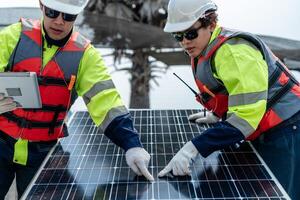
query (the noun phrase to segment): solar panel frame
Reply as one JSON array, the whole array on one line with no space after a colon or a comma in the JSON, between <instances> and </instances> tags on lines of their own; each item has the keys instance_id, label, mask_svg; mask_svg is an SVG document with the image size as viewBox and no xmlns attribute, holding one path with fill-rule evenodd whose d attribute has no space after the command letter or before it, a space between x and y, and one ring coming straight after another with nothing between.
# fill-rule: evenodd
<instances>
[{"instance_id":1,"label":"solar panel frame","mask_svg":"<svg viewBox=\"0 0 300 200\"><path fill-rule=\"evenodd\" d=\"M192 167L192 176L176 177L169 176L162 178L157 178L158 173L187 141L209 127L208 125L199 126L189 122L187 116L200 110L155 110L142 109L138 110L130 110L136 128L140 134L141 140L145 148L152 156L149 166L149 171L154 175L155 181L151 184L142 177L137 177L127 166L122 150L108 140L93 123L87 112L77 112L72 115L68 124L70 135L59 142L51 151L43 163L42 166L24 194L22 199L122 199L290 199L287 194L250 143L243 144L239 149L231 148L215 153L205 160L199 158Z\"/></svg>"}]
</instances>

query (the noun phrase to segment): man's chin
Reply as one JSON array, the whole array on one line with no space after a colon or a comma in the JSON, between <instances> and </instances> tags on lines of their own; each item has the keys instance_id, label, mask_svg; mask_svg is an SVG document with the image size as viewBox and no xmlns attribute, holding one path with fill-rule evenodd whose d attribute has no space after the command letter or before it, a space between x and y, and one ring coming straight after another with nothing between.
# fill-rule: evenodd
<instances>
[{"instance_id":1,"label":"man's chin","mask_svg":"<svg viewBox=\"0 0 300 200\"><path fill-rule=\"evenodd\" d=\"M195 52L190 52L192 53L188 53L189 56L194 58L198 56L198 55L200 55Z\"/></svg>"},{"instance_id":2,"label":"man's chin","mask_svg":"<svg viewBox=\"0 0 300 200\"><path fill-rule=\"evenodd\" d=\"M59 35L54 35L53 34L49 35L50 38L54 40L60 40L64 38L65 37L63 37Z\"/></svg>"},{"instance_id":3,"label":"man's chin","mask_svg":"<svg viewBox=\"0 0 300 200\"><path fill-rule=\"evenodd\" d=\"M201 53L198 53L195 49L191 49L193 50L187 51L185 52L191 57L196 57Z\"/></svg>"}]
</instances>

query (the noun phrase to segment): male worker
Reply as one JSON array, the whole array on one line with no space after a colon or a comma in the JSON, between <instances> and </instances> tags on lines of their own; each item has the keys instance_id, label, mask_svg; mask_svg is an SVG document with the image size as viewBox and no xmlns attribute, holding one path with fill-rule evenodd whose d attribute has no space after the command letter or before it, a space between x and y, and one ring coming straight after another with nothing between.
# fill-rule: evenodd
<instances>
[{"instance_id":1,"label":"male worker","mask_svg":"<svg viewBox=\"0 0 300 200\"><path fill-rule=\"evenodd\" d=\"M249 33L231 30L221 27L217 23L216 5L210 0L170 0L168 8L168 20L163 31L171 33L191 59L193 75L200 92L197 99L203 106L211 112L207 113L203 112L192 115L188 118L198 123L217 123L214 127L208 129L198 136L187 142L159 174L160 177L171 171L176 175L190 175L189 163L199 154L205 158L213 152L246 140L254 141L255 146L282 185L293 199L300 199L300 191L295 189L300 179L300 100L300 89L299 84L284 65L270 50L263 41L256 36Z\"/></svg>"},{"instance_id":2,"label":"male worker","mask_svg":"<svg viewBox=\"0 0 300 200\"><path fill-rule=\"evenodd\" d=\"M142 147L137 133L133 126L131 117L114 85L101 56L91 43L72 28L77 16L84 8L89 0L40 0L40 5L43 16L42 20L35 20L23 19L18 23L9 26L0 32L0 71L24 72L28 71L37 73L42 103L42 109L26 109L16 108L16 103L10 98L0 95L0 200L4 198L15 176L19 198L20 197L52 146L56 143L57 139L67 136L63 122L68 110L74 101L74 94L82 95L93 120L113 142L125 150L127 163L136 174L143 175L150 180L154 179L147 169L150 157L147 151Z\"/></svg>"}]
</instances>

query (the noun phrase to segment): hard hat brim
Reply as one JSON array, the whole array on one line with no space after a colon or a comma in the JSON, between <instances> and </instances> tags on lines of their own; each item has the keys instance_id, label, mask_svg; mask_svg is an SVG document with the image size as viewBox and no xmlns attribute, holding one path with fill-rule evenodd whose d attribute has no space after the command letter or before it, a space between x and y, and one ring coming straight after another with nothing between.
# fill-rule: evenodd
<instances>
[{"instance_id":1,"label":"hard hat brim","mask_svg":"<svg viewBox=\"0 0 300 200\"><path fill-rule=\"evenodd\" d=\"M86 1L85 5L78 7L80 6L75 6L71 5L56 1L57 2L51 1L49 1L45 2L45 0L41 0L41 3L47 7L67 14L77 15L83 10L86 5L88 1Z\"/></svg>"},{"instance_id":2,"label":"hard hat brim","mask_svg":"<svg viewBox=\"0 0 300 200\"><path fill-rule=\"evenodd\" d=\"M165 27L164 28L164 32L168 32L170 33L177 32L181 32L186 30L190 28L197 20L196 18L195 20L187 22L177 23L166 23Z\"/></svg>"}]
</instances>

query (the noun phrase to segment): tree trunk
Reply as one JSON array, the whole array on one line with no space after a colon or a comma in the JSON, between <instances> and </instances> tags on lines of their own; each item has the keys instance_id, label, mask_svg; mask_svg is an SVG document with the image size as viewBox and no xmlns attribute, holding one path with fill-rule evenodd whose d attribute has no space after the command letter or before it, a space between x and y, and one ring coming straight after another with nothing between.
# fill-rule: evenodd
<instances>
[{"instance_id":1,"label":"tree trunk","mask_svg":"<svg viewBox=\"0 0 300 200\"><path fill-rule=\"evenodd\" d=\"M150 108L149 91L149 87L151 75L151 71L150 66L148 61L148 57L149 57L148 53L143 52L142 49L138 49L134 51L132 59L131 80L130 79L131 85L130 108Z\"/></svg>"}]
</instances>

